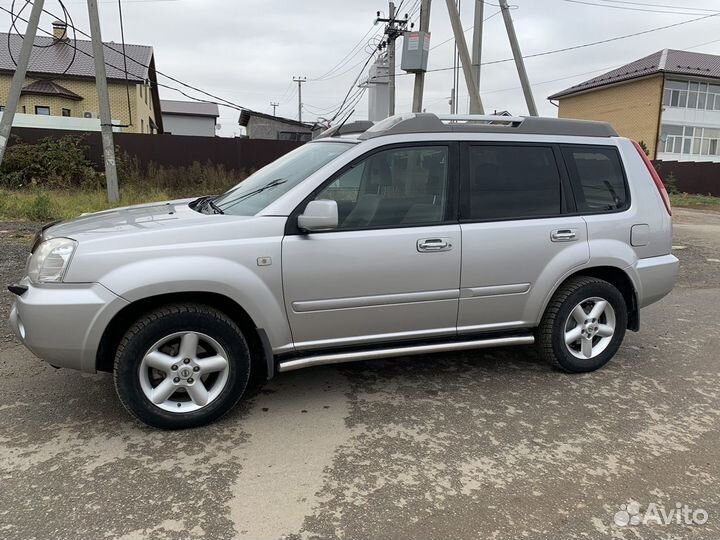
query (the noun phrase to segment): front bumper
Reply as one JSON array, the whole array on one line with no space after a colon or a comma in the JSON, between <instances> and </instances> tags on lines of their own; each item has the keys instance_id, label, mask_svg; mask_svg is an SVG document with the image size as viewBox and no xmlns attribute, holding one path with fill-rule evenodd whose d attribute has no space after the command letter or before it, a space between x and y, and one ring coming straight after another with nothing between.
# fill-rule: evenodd
<instances>
[{"instance_id":1,"label":"front bumper","mask_svg":"<svg viewBox=\"0 0 720 540\"><path fill-rule=\"evenodd\" d=\"M17 296L11 310L9 322L11 328L24 345L38 357L56 367L63 367L90 372L96 371L96 357L102 334L110 321L128 302L97 283L79 284L34 285L25 278L20 284L28 288L26 292Z\"/></svg>"}]
</instances>

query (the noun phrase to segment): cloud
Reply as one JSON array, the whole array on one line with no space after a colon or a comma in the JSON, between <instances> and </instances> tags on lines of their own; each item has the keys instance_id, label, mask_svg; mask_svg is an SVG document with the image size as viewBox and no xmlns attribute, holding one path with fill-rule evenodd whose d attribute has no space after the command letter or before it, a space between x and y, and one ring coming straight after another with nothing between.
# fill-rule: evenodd
<instances>
[{"instance_id":1,"label":"cloud","mask_svg":"<svg viewBox=\"0 0 720 540\"><path fill-rule=\"evenodd\" d=\"M367 0L123 0L126 42L153 45L157 69L239 104L260 111L271 112L270 101L281 102L276 114L297 117L297 86L292 84L293 75L317 78L339 62L372 27L377 10L387 12L387 2ZM694 18L690 15L643 12L569 3L562 0L510 0L518 6L512 12L523 54L532 54L635 32ZM556 115L556 108L545 100L548 95L612 68L666 47L683 49L716 39L719 17L628 39L526 60L527 69L538 107L543 115ZM508 62L484 67L482 74L482 95L486 110L509 110L514 114L527 114L514 63ZM312 110L325 109L341 101L360 69L360 64L341 77L303 84L303 100ZM501 15L496 15L484 24L483 61L512 57ZM425 104L429 111L447 112L453 72L440 70L426 75ZM434 0L431 15L432 46L452 36L444 0ZM99 0L104 40L121 41L116 1ZM397 112L411 109L413 76L401 75L397 79ZM453 41L431 50L430 69L453 65ZM66 4L78 26L87 31L87 13L84 0L68 0ZM236 111L222 107L221 111L222 135L231 136L238 131ZM474 0L462 0L461 13L464 28L472 25ZM368 57L361 45L359 53L334 74L340 73ZM693 0L692 8L717 9L714 0ZM720 41L692 50L720 54ZM467 110L467 97L461 73L461 111ZM499 11L492 0L484 5L485 17ZM367 97L358 103L356 115L360 117L367 112ZM185 99L171 90L161 89L162 98ZM411 11L417 0L405 0L400 13ZM47 0L47 10L60 12L57 0ZM0 18L0 25L10 26L7 14ZM52 18L44 17L42 27L49 29ZM304 119L314 118L305 111ZM467 32L468 44L473 32ZM592 0L599 5L605 0ZM378 25L370 34L381 29Z\"/></svg>"}]
</instances>

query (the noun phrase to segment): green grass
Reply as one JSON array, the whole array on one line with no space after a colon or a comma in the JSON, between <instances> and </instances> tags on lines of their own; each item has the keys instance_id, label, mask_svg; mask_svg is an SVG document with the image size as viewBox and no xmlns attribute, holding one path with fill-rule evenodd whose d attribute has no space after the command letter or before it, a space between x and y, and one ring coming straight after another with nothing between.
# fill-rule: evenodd
<instances>
[{"instance_id":1,"label":"green grass","mask_svg":"<svg viewBox=\"0 0 720 540\"><path fill-rule=\"evenodd\" d=\"M673 206L682 207L715 210L720 211L720 197L716 197L708 195L699 195L683 193L678 194L671 194L670 196L671 202Z\"/></svg>"},{"instance_id":2,"label":"green grass","mask_svg":"<svg viewBox=\"0 0 720 540\"><path fill-rule=\"evenodd\" d=\"M20 220L43 222L61 219L69 219L77 217L83 213L100 211L114 207L160 201L187 196L188 194L171 192L167 190L145 190L132 187L121 188L121 199L119 203L112 205L107 202L107 196L105 191L86 190L42 190L38 189L22 190L10 190L0 189L0 219L5 221Z\"/></svg>"}]
</instances>

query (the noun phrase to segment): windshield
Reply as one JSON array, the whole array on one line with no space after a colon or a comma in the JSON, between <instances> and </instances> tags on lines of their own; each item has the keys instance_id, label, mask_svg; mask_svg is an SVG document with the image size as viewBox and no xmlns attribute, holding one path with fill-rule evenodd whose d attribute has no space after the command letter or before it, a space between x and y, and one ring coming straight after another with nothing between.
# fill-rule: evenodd
<instances>
[{"instance_id":1,"label":"windshield","mask_svg":"<svg viewBox=\"0 0 720 540\"><path fill-rule=\"evenodd\" d=\"M213 201L214 205L227 214L248 216L256 214L323 166L330 162L353 146L351 143L327 142L307 143L292 151L254 173L239 184Z\"/></svg>"}]
</instances>

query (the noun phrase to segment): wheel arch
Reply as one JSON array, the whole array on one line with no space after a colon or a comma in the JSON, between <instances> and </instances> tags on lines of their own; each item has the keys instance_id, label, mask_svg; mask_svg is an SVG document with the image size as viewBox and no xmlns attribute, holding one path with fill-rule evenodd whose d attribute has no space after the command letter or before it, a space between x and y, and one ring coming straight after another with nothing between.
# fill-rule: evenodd
<instances>
[{"instance_id":1,"label":"wheel arch","mask_svg":"<svg viewBox=\"0 0 720 540\"><path fill-rule=\"evenodd\" d=\"M629 274L619 267L611 266L596 266L594 267L582 268L567 276L558 283L548 296L545 302L541 313L544 313L550 300L555 294L560 287L570 279L580 276L594 277L608 282L615 286L622 294L627 306L628 312L628 320L627 329L638 332L640 324L638 293L632 279Z\"/></svg>"},{"instance_id":2,"label":"wheel arch","mask_svg":"<svg viewBox=\"0 0 720 540\"><path fill-rule=\"evenodd\" d=\"M116 349L128 328L142 315L154 309L168 304L189 303L202 304L217 309L232 319L242 331L247 341L251 354L252 365L251 372L268 379L274 375L274 361L268 339L265 331L257 326L246 310L231 298L217 293L203 292L178 292L151 296L134 301L123 308L113 317L105 329L101 338L96 357L96 371L112 372Z\"/></svg>"}]
</instances>

